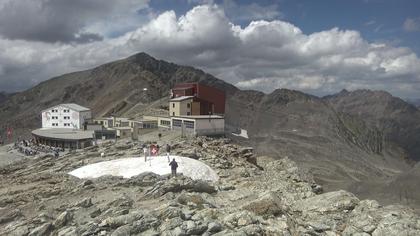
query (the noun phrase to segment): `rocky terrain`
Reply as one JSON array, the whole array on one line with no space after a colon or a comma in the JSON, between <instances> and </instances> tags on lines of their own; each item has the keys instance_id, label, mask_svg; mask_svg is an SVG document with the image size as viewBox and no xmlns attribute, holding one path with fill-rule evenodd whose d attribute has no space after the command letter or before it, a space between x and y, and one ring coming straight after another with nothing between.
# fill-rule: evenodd
<instances>
[{"instance_id":1,"label":"rocky terrain","mask_svg":"<svg viewBox=\"0 0 420 236\"><path fill-rule=\"evenodd\" d=\"M236 93L228 100L226 119L235 125L248 130L249 139L237 139L240 143L255 147L257 153L277 157L287 156L312 173L317 182L321 183L328 190L345 189L354 193L361 198L374 198L384 204L399 203L409 204L414 207L420 206L419 196L414 189L415 194L407 196L410 200L401 200L401 191L393 187L392 180L400 174L408 171L412 168L409 161L415 161L415 155L410 156L404 147L409 148L414 152L416 145L407 145L419 142L420 138L415 132L419 126L419 119L414 118L420 115L418 110L407 104L393 105L397 99L383 92L388 99L384 101L377 99L368 103L370 95L377 92L367 91L365 95L358 95L359 91L349 92L354 102L359 103L353 106L354 112L360 111L359 115L341 108L346 106L344 102L335 104L334 101L345 100L344 95L338 94L333 97L320 98L295 91L284 89L279 89L270 94L252 91L244 91L240 93ZM407 135L412 134L410 142L405 139L397 140L391 137L395 135ZM379 122L384 120L384 124L393 124L387 129L374 125L375 120ZM381 107L387 107L387 111L375 112ZM417 184L418 179L403 179ZM376 114L375 118L368 118L370 113ZM403 112L407 108L409 112Z\"/></svg>"},{"instance_id":2,"label":"rocky terrain","mask_svg":"<svg viewBox=\"0 0 420 236\"><path fill-rule=\"evenodd\" d=\"M249 138L233 137L237 143L253 147L258 155L268 155L274 158L287 157L294 161L302 168L309 170L317 182L321 183L327 191L343 189L353 192L362 199L369 198L377 199L381 204L403 203L420 210L420 191L412 190L407 195L407 186L415 186L418 182L417 178L403 177L408 173L416 173L415 165L420 158L420 111L415 107L385 92L364 90L348 91L325 97L318 97L287 89L278 89L269 94L256 91L243 91L212 76L192 67L182 66L156 59L144 53L139 53L128 58L113 62L88 70L64 75L44 82L28 90L11 96L0 105L0 123L14 128L14 137L29 135L32 129L39 127L41 110L58 103L75 102L93 109L94 116L115 114L137 119L144 114L167 114L169 88L177 83L197 81L224 90L227 95L225 119L228 133L241 129L247 130ZM395 188L396 183L405 188Z\"/></svg>"},{"instance_id":3,"label":"rocky terrain","mask_svg":"<svg viewBox=\"0 0 420 236\"><path fill-rule=\"evenodd\" d=\"M351 193L342 190L324 193L322 187L314 182L310 174L297 167L293 161L287 158L277 159L255 155L251 148L239 146L228 139L202 138L177 138L173 140L174 154L200 160L213 168L220 175L220 180L213 183L190 179L181 175L174 178L147 173L141 174L129 179L107 176L96 179L79 179L66 174L70 171L89 163L134 156L141 152L138 143L122 139L117 143L105 143L64 155L56 159L48 155L22 160L0 169L0 235L7 235L266 235L420 235L420 217L410 209L401 205L382 206L373 200L361 200ZM101 152L105 152L105 157L100 157Z\"/></svg>"}]
</instances>

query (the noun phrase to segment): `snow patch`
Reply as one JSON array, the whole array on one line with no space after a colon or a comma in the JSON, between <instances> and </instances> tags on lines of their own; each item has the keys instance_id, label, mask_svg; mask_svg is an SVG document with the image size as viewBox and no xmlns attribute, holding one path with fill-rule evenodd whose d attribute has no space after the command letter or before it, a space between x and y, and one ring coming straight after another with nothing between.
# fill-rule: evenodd
<instances>
[{"instance_id":1,"label":"snow patch","mask_svg":"<svg viewBox=\"0 0 420 236\"><path fill-rule=\"evenodd\" d=\"M238 134L234 133L232 133L232 135L242 137L248 139L249 138L248 135L247 130L243 129L240 130L242 131Z\"/></svg>"},{"instance_id":2,"label":"snow patch","mask_svg":"<svg viewBox=\"0 0 420 236\"><path fill-rule=\"evenodd\" d=\"M145 172L152 172L156 174L163 175L170 174L171 170L166 156L155 156L147 158L149 159L145 162L143 157L127 158L101 162L87 165L72 171L69 174L79 178L97 178L104 175L121 176L124 178L129 178ZM174 157L178 164L177 172L196 180L217 181L219 178L216 172L210 167L200 161L185 157L177 156L170 156L171 162Z\"/></svg>"}]
</instances>

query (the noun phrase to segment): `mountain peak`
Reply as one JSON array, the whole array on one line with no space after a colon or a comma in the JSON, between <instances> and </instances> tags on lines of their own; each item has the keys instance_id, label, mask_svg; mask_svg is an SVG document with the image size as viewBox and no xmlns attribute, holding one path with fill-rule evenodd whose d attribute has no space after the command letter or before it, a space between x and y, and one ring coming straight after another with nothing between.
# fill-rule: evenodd
<instances>
[{"instance_id":1,"label":"mountain peak","mask_svg":"<svg viewBox=\"0 0 420 236\"><path fill-rule=\"evenodd\" d=\"M154 63L159 61L155 58L144 52L140 52L140 53L135 54L127 58L126 60L129 61L133 62L137 64L141 64Z\"/></svg>"}]
</instances>

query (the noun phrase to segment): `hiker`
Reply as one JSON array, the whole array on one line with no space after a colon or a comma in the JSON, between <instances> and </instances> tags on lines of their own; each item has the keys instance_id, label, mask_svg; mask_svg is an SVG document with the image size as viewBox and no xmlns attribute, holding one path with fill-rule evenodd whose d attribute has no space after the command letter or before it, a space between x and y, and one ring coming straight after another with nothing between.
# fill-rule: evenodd
<instances>
[{"instance_id":1,"label":"hiker","mask_svg":"<svg viewBox=\"0 0 420 236\"><path fill-rule=\"evenodd\" d=\"M166 152L168 163L170 162L170 156L171 146L168 144L166 144Z\"/></svg>"},{"instance_id":2,"label":"hiker","mask_svg":"<svg viewBox=\"0 0 420 236\"><path fill-rule=\"evenodd\" d=\"M55 150L54 152L55 158L58 158L59 157L59 153L58 150Z\"/></svg>"},{"instance_id":3,"label":"hiker","mask_svg":"<svg viewBox=\"0 0 420 236\"><path fill-rule=\"evenodd\" d=\"M143 148L144 157L145 163L147 160L147 156L149 151L146 145L144 145Z\"/></svg>"},{"instance_id":4,"label":"hiker","mask_svg":"<svg viewBox=\"0 0 420 236\"><path fill-rule=\"evenodd\" d=\"M159 154L160 147L157 143L156 145L156 156L160 155Z\"/></svg>"},{"instance_id":5,"label":"hiker","mask_svg":"<svg viewBox=\"0 0 420 236\"><path fill-rule=\"evenodd\" d=\"M175 158L173 158L173 159L169 164L171 167L171 173L173 177L176 177L176 171L178 167L178 165L176 161L175 162Z\"/></svg>"}]
</instances>

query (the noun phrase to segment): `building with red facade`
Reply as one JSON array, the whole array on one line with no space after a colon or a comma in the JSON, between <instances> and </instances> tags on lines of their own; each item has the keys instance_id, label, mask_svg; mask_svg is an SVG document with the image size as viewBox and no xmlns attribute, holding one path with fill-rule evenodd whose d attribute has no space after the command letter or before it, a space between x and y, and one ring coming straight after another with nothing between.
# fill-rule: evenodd
<instances>
[{"instance_id":1,"label":"building with red facade","mask_svg":"<svg viewBox=\"0 0 420 236\"><path fill-rule=\"evenodd\" d=\"M170 114L172 116L199 115L210 115L214 114L223 115L225 112L225 95L224 91L198 83L182 83L174 86L171 91Z\"/></svg>"}]
</instances>

